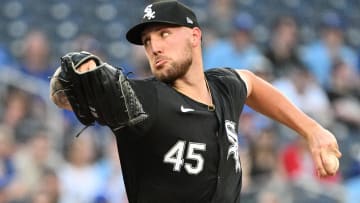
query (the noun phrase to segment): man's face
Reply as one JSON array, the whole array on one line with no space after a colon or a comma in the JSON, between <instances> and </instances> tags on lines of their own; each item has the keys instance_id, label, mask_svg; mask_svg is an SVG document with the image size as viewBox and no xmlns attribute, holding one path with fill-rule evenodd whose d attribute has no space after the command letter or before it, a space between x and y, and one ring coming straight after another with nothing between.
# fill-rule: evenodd
<instances>
[{"instance_id":1,"label":"man's face","mask_svg":"<svg viewBox=\"0 0 360 203\"><path fill-rule=\"evenodd\" d=\"M166 25L156 25L148 28L143 32L142 39L152 72L155 77L160 80L167 83L173 83L175 80L184 76L189 69L192 63L192 47L191 43L192 29L185 27Z\"/></svg>"}]
</instances>

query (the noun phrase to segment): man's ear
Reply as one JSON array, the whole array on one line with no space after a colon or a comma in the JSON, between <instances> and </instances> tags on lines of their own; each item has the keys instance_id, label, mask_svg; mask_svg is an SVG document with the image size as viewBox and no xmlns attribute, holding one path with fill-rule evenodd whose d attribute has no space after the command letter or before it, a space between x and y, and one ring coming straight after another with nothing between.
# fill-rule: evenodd
<instances>
[{"instance_id":1,"label":"man's ear","mask_svg":"<svg viewBox=\"0 0 360 203\"><path fill-rule=\"evenodd\" d=\"M201 44L202 34L202 33L200 29L201 28L195 27L192 30L192 42L193 46L198 46Z\"/></svg>"}]
</instances>

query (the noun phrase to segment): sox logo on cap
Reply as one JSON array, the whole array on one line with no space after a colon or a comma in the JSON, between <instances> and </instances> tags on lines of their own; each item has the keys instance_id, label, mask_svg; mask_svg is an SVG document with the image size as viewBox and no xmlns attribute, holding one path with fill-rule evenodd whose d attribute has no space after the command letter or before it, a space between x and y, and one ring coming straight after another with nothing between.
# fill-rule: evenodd
<instances>
[{"instance_id":1,"label":"sox logo on cap","mask_svg":"<svg viewBox=\"0 0 360 203\"><path fill-rule=\"evenodd\" d=\"M148 5L144 10L145 16L144 14L143 18L148 18L146 19L150 20L155 18L155 11L152 10L152 4Z\"/></svg>"}]
</instances>

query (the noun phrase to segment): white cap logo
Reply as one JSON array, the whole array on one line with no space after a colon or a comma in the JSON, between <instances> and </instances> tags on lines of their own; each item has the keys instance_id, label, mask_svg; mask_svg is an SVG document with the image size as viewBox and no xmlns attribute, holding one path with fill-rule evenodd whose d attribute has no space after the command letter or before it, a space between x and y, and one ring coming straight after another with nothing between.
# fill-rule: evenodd
<instances>
[{"instance_id":1,"label":"white cap logo","mask_svg":"<svg viewBox=\"0 0 360 203\"><path fill-rule=\"evenodd\" d=\"M144 14L143 18L147 18L149 20L153 19L154 17L155 19L155 13L152 9L152 4L148 5L144 10L145 16Z\"/></svg>"},{"instance_id":2,"label":"white cap logo","mask_svg":"<svg viewBox=\"0 0 360 203\"><path fill-rule=\"evenodd\" d=\"M187 23L192 24L193 24L193 21L188 17L186 17L186 19Z\"/></svg>"}]
</instances>

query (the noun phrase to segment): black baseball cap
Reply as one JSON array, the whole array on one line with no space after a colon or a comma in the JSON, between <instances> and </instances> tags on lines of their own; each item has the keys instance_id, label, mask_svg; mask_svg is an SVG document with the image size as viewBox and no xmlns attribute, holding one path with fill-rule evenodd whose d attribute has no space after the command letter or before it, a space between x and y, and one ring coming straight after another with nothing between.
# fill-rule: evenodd
<instances>
[{"instance_id":1,"label":"black baseball cap","mask_svg":"<svg viewBox=\"0 0 360 203\"><path fill-rule=\"evenodd\" d=\"M141 38L142 33L146 27L152 24L159 23L164 23L174 25L184 26L192 28L195 27L199 27L197 19L195 13L189 8L183 4L177 1L160 1L146 6L144 10L144 14L140 23L130 28L126 35L127 40L132 43L139 45L143 45Z\"/></svg>"}]
</instances>

